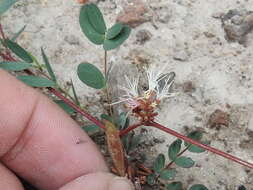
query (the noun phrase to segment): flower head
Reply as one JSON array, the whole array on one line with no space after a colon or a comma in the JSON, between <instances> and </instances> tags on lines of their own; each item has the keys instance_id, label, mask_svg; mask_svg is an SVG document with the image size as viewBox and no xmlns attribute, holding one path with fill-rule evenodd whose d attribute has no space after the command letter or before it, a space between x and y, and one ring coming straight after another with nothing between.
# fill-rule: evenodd
<instances>
[{"instance_id":1,"label":"flower head","mask_svg":"<svg viewBox=\"0 0 253 190\"><path fill-rule=\"evenodd\" d=\"M153 120L157 113L155 113L155 109L162 99L171 97L175 94L169 92L172 85L174 81L175 73L173 72L164 74L163 72L164 68L161 69L153 67L146 70L148 81L148 89L144 91L138 90L139 84L139 75L134 79L129 79L126 75L125 78L126 82L126 86L120 86L120 89L126 93L119 99L121 100L112 104L125 103L126 107L130 109L130 112L139 118L143 121L149 121Z\"/></svg>"}]
</instances>

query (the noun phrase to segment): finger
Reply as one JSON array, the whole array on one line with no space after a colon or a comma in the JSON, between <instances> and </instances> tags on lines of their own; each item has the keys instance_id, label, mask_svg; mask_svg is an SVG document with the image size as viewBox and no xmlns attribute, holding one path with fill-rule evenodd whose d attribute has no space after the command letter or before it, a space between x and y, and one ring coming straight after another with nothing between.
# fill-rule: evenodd
<instances>
[{"instance_id":1,"label":"finger","mask_svg":"<svg viewBox=\"0 0 253 190\"><path fill-rule=\"evenodd\" d=\"M4 71L0 70L0 86L2 90L0 94L0 158L5 165L41 189L56 189L68 182L82 175L99 171L107 171L107 168L101 155L94 144L90 139L70 117L56 105L35 90L18 81Z\"/></svg>"},{"instance_id":2,"label":"finger","mask_svg":"<svg viewBox=\"0 0 253 190\"><path fill-rule=\"evenodd\" d=\"M94 173L83 176L80 177L67 184L58 190L85 190L83 189L92 190L134 190L134 188L130 181L125 178L121 177L117 177L109 173L101 172L97 172L99 173Z\"/></svg>"},{"instance_id":3,"label":"finger","mask_svg":"<svg viewBox=\"0 0 253 190\"><path fill-rule=\"evenodd\" d=\"M1 163L0 165L0 174L1 178L0 183L0 189L9 190L24 190L21 184L15 175L9 170L4 166Z\"/></svg>"}]
</instances>

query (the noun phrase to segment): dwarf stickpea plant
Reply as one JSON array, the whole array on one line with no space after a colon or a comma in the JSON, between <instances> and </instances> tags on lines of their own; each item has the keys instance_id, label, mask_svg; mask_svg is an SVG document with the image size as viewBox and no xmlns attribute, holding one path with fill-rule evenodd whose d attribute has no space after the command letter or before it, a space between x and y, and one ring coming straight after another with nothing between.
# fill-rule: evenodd
<instances>
[{"instance_id":1,"label":"dwarf stickpea plant","mask_svg":"<svg viewBox=\"0 0 253 190\"><path fill-rule=\"evenodd\" d=\"M115 102L111 102L109 78L112 67L107 62L107 52L119 47L126 41L129 36L131 31L130 27L123 23L117 23L108 28L101 12L97 5L92 3L81 5L79 20L81 30L91 43L102 47L104 52L103 72L93 64L86 62L80 63L77 68L77 75L84 84L90 87L104 92L110 109L108 114L102 114L100 119L95 118L86 111L79 99L73 82L70 79L70 89L62 87L57 78L49 61L45 51L41 47L41 55L44 63L40 63L37 58L18 44L17 40L20 34L25 30L25 26L20 29L14 36L9 37L5 36L1 23L0 26L0 38L1 44L0 55L3 59L0 63L0 67L15 74L16 78L33 87L48 89L47 90L50 94L54 95L53 99L57 104L69 114L77 116L83 120L82 116L93 123L82 128L88 132L95 131L100 129L104 130L107 138L108 149L111 155L114 165L113 171L120 176L126 176L132 180L138 190L142 189L142 185L164 184L166 190L179 190L183 189L183 183L179 181L174 181L177 171L173 166L185 168L193 167L195 163L193 159L182 155L187 151L194 153L201 153L207 150L250 168L253 168L253 164L209 146L209 142L203 141L201 131L192 131L186 136L178 133L156 122L157 110L157 106L162 103L163 99L175 96L176 94L171 92L171 88L175 79L175 72L164 73L164 68L146 68L146 74L148 81L148 89L142 90L139 86L139 82L140 76L133 78L124 75L126 84L118 87L125 93ZM132 165L133 157L130 156L135 150L141 140L141 135L135 135L133 130L140 126L145 126L154 127L172 135L178 138L170 144L167 154L161 153L155 159L151 168L145 167L142 163L133 168ZM0 0L0 15L4 14L17 0ZM126 108L126 112L122 112L115 119L112 106L119 103L124 104ZM208 190L203 184L196 184L189 187L189 190ZM130 125L130 117L135 117L138 122ZM168 157L169 163L166 164L166 157Z\"/></svg>"}]
</instances>

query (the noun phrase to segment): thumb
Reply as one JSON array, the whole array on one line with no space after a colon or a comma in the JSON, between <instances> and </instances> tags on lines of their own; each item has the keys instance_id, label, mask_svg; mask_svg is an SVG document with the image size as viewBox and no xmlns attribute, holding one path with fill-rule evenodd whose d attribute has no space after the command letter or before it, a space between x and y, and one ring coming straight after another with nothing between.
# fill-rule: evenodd
<instances>
[{"instance_id":1,"label":"thumb","mask_svg":"<svg viewBox=\"0 0 253 190\"><path fill-rule=\"evenodd\" d=\"M110 173L104 172L96 172L98 173L93 173L89 174L79 177L60 188L59 190L134 190L134 186L133 185L127 178L121 177L116 176Z\"/></svg>"}]
</instances>

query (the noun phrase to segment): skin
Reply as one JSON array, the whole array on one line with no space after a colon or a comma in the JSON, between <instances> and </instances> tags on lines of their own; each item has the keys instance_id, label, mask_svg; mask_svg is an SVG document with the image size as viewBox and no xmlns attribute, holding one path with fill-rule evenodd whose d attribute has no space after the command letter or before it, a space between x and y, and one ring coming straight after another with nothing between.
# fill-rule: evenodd
<instances>
[{"instance_id":1,"label":"skin","mask_svg":"<svg viewBox=\"0 0 253 190\"><path fill-rule=\"evenodd\" d=\"M12 172L16 173L38 188L44 190L52 190L56 189L67 190L114 190L118 189L125 190L129 190L133 188L129 182L124 178L120 178L110 174L103 158L96 146L92 141L68 115L46 97L36 90L29 87L22 83L6 72L0 69L0 140L0 174L1 178L0 183L0 189L11 190L23 190L22 186L16 177Z\"/></svg>"}]
</instances>

